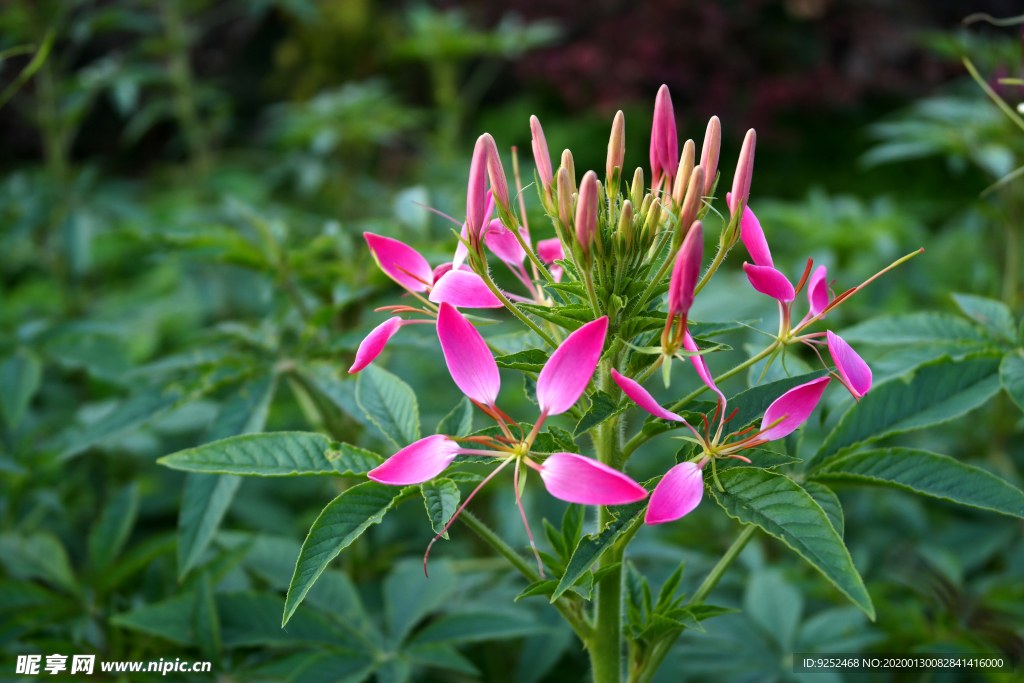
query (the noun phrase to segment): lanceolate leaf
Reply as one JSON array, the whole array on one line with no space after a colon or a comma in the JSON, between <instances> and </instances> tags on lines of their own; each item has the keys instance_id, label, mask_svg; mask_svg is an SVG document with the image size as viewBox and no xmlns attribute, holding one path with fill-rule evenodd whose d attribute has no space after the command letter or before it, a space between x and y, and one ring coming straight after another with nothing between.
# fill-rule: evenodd
<instances>
[{"instance_id":1,"label":"lanceolate leaf","mask_svg":"<svg viewBox=\"0 0 1024 683\"><path fill-rule=\"evenodd\" d=\"M441 534L458 507L460 500L460 491L452 480L445 478L441 478L420 484L428 517L430 521L435 534ZM448 535L445 531L443 538L448 539Z\"/></svg>"},{"instance_id":2,"label":"lanceolate leaf","mask_svg":"<svg viewBox=\"0 0 1024 683\"><path fill-rule=\"evenodd\" d=\"M90 559L94 570L102 572L110 566L120 553L134 525L138 509L138 495L136 485L130 484L122 489L110 500L89 536Z\"/></svg>"},{"instance_id":3,"label":"lanceolate leaf","mask_svg":"<svg viewBox=\"0 0 1024 683\"><path fill-rule=\"evenodd\" d=\"M337 473L345 475L356 476L364 475L384 462L383 457L367 450L344 443L332 444L332 448L326 452L325 456L333 465Z\"/></svg>"},{"instance_id":4,"label":"lanceolate leaf","mask_svg":"<svg viewBox=\"0 0 1024 683\"><path fill-rule=\"evenodd\" d=\"M370 481L357 485L341 494L327 505L312 526L300 552L288 592L282 624L286 624L313 584L331 561L365 531L369 526L380 522L384 515L401 496L404 490Z\"/></svg>"},{"instance_id":5,"label":"lanceolate leaf","mask_svg":"<svg viewBox=\"0 0 1024 683\"><path fill-rule=\"evenodd\" d=\"M800 484L822 508L828 516L833 527L841 538L844 536L844 514L839 500L835 493L829 488L815 481L807 481Z\"/></svg>"},{"instance_id":6,"label":"lanceolate leaf","mask_svg":"<svg viewBox=\"0 0 1024 683\"><path fill-rule=\"evenodd\" d=\"M387 371L372 364L359 373L356 389L356 400L371 421L387 439L400 449L419 439L420 431L418 408L416 397L412 389L403 381Z\"/></svg>"},{"instance_id":7,"label":"lanceolate leaf","mask_svg":"<svg viewBox=\"0 0 1024 683\"><path fill-rule=\"evenodd\" d=\"M908 448L893 448L856 453L831 460L813 473L814 479L821 481L840 481L892 487L960 504L1024 518L1024 493L991 473L963 463L944 455Z\"/></svg>"},{"instance_id":8,"label":"lanceolate leaf","mask_svg":"<svg viewBox=\"0 0 1024 683\"><path fill-rule=\"evenodd\" d=\"M173 407L185 398L185 392L175 388L164 390L160 388L150 388L126 399L108 414L86 428L83 433L73 436L73 442L58 456L62 460L74 457L100 442L130 429L138 427Z\"/></svg>"},{"instance_id":9,"label":"lanceolate leaf","mask_svg":"<svg viewBox=\"0 0 1024 683\"><path fill-rule=\"evenodd\" d=\"M908 379L897 378L874 388L846 412L815 455L809 460L809 467L814 468L829 460L834 455L859 444L948 421L979 407L991 398L1000 388L998 373L1000 357L981 354L956 363L947 358L922 366Z\"/></svg>"},{"instance_id":10,"label":"lanceolate leaf","mask_svg":"<svg viewBox=\"0 0 1024 683\"><path fill-rule=\"evenodd\" d=\"M160 458L158 462L170 468L195 472L260 476L283 476L339 474L346 471L348 464L339 456L332 461L327 455L334 445L322 434L302 432L272 432L233 437L176 453ZM345 452L344 445L340 445L341 452Z\"/></svg>"},{"instance_id":11,"label":"lanceolate leaf","mask_svg":"<svg viewBox=\"0 0 1024 683\"><path fill-rule=\"evenodd\" d=\"M905 315L876 317L842 331L841 337L850 343L896 346L943 343L958 343L967 344L990 341L992 339L975 325L957 316L941 313L922 312Z\"/></svg>"},{"instance_id":12,"label":"lanceolate leaf","mask_svg":"<svg viewBox=\"0 0 1024 683\"><path fill-rule=\"evenodd\" d=\"M24 414L32 398L39 389L42 373L42 364L38 357L26 350L21 350L0 362L0 414L10 428L16 427Z\"/></svg>"},{"instance_id":13,"label":"lanceolate leaf","mask_svg":"<svg viewBox=\"0 0 1024 683\"><path fill-rule=\"evenodd\" d=\"M467 436L472 430L473 407L468 398L463 397L455 407L439 423L435 432L437 434L443 434L451 436Z\"/></svg>"},{"instance_id":14,"label":"lanceolate leaf","mask_svg":"<svg viewBox=\"0 0 1024 683\"><path fill-rule=\"evenodd\" d=\"M543 625L529 619L509 613L498 614L484 613L474 613L448 615L433 622L414 636L409 642L410 646L420 646L432 643L461 643L476 642L485 640L514 638L547 630Z\"/></svg>"},{"instance_id":15,"label":"lanceolate leaf","mask_svg":"<svg viewBox=\"0 0 1024 683\"><path fill-rule=\"evenodd\" d=\"M528 349L520 352L507 355L499 356L495 360L499 368L504 368L508 369L532 372L540 372L543 368L549 357L547 353L540 349Z\"/></svg>"},{"instance_id":16,"label":"lanceolate leaf","mask_svg":"<svg viewBox=\"0 0 1024 683\"><path fill-rule=\"evenodd\" d=\"M1024 356L1019 348L1006 355L1001 362L999 373L1001 385L1013 401L1020 409L1024 411Z\"/></svg>"},{"instance_id":17,"label":"lanceolate leaf","mask_svg":"<svg viewBox=\"0 0 1024 683\"><path fill-rule=\"evenodd\" d=\"M1008 307L1000 301L974 295L957 293L952 295L959 308L968 316L980 324L991 334L1007 342L1013 342L1015 338L1015 328L1012 315Z\"/></svg>"},{"instance_id":18,"label":"lanceolate leaf","mask_svg":"<svg viewBox=\"0 0 1024 683\"><path fill-rule=\"evenodd\" d=\"M810 494L788 477L762 469L752 468L736 468L718 474L726 493L712 486L711 493L730 516L746 524L755 524L790 547L817 569L845 595L874 620L875 612L869 595L842 540L826 513Z\"/></svg>"}]
</instances>

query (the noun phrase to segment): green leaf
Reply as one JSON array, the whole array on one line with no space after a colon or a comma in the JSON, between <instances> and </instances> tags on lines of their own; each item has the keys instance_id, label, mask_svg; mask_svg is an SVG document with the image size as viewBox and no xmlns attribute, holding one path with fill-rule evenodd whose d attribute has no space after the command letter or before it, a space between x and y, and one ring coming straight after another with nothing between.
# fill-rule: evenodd
<instances>
[{"instance_id":1,"label":"green leaf","mask_svg":"<svg viewBox=\"0 0 1024 683\"><path fill-rule=\"evenodd\" d=\"M418 408L416 397L412 389L398 377L372 363L359 373L356 386L356 399L358 404L370 420L386 438L399 448L407 446L420 438L420 430Z\"/></svg>"},{"instance_id":2,"label":"green leaf","mask_svg":"<svg viewBox=\"0 0 1024 683\"><path fill-rule=\"evenodd\" d=\"M378 454L345 443L335 444L325 453L325 457L332 463L337 473L350 476L363 476L383 463L385 459Z\"/></svg>"},{"instance_id":3,"label":"green leaf","mask_svg":"<svg viewBox=\"0 0 1024 683\"><path fill-rule=\"evenodd\" d=\"M727 458L718 460L716 464L718 471L739 467L754 467L770 469L801 462L799 458L775 452L763 447L754 447L756 448L742 450L741 455L751 460L749 464L735 458ZM681 462L695 454L690 450L696 444L686 444L677 454L676 462ZM680 455L685 453L688 457L680 459Z\"/></svg>"},{"instance_id":4,"label":"green leaf","mask_svg":"<svg viewBox=\"0 0 1024 683\"><path fill-rule=\"evenodd\" d=\"M430 614L442 608L459 588L458 576L449 561L439 560L431 564L429 577L425 576L423 563L416 561L399 562L389 575L385 578L383 587L384 613L390 647L397 648L418 623Z\"/></svg>"},{"instance_id":5,"label":"green leaf","mask_svg":"<svg viewBox=\"0 0 1024 683\"><path fill-rule=\"evenodd\" d=\"M844 537L844 514L839 500L835 493L828 487L814 481L805 481L801 485L822 508L828 516L833 527L840 537Z\"/></svg>"},{"instance_id":6,"label":"green leaf","mask_svg":"<svg viewBox=\"0 0 1024 683\"><path fill-rule=\"evenodd\" d=\"M464 674L479 679L480 673L473 663L460 654L454 647L438 643L414 647L405 649L404 652L412 664L419 666L424 666L449 670Z\"/></svg>"},{"instance_id":7,"label":"green leaf","mask_svg":"<svg viewBox=\"0 0 1024 683\"><path fill-rule=\"evenodd\" d=\"M25 349L21 349L0 363L0 413L9 427L14 428L19 424L29 404L39 388L42 375L42 364L36 355Z\"/></svg>"},{"instance_id":8,"label":"green leaf","mask_svg":"<svg viewBox=\"0 0 1024 683\"><path fill-rule=\"evenodd\" d=\"M302 546L288 591L282 624L286 624L313 584L331 561L365 531L369 526L380 522L384 515L401 496L404 490L370 481L355 486L339 495L325 507L312 526Z\"/></svg>"},{"instance_id":9,"label":"green leaf","mask_svg":"<svg viewBox=\"0 0 1024 683\"><path fill-rule=\"evenodd\" d=\"M104 440L142 425L173 407L184 399L186 395L184 391L178 388L163 389L159 388L150 388L127 398L108 414L89 426L81 433L74 436L73 441L59 456L59 460L65 460L80 454Z\"/></svg>"},{"instance_id":10,"label":"green leaf","mask_svg":"<svg viewBox=\"0 0 1024 683\"><path fill-rule=\"evenodd\" d=\"M384 646L383 636L368 614L353 583L344 572L333 570L325 570L307 594L304 604L315 607L345 629L351 635L364 644L362 649L379 650Z\"/></svg>"},{"instance_id":11,"label":"green leaf","mask_svg":"<svg viewBox=\"0 0 1024 683\"><path fill-rule=\"evenodd\" d=\"M184 578L208 546L228 509L241 481L237 475L215 475L189 472L186 476L178 522L178 545L177 560L179 581ZM260 379L244 383L225 401L206 433L206 441L214 441L238 435L263 431L276 386L276 375L272 373Z\"/></svg>"},{"instance_id":12,"label":"green leaf","mask_svg":"<svg viewBox=\"0 0 1024 683\"><path fill-rule=\"evenodd\" d=\"M345 651L328 651L312 658L298 670L291 669L284 679L292 683L363 683L378 667L378 663L364 654Z\"/></svg>"},{"instance_id":13,"label":"green leaf","mask_svg":"<svg viewBox=\"0 0 1024 683\"><path fill-rule=\"evenodd\" d=\"M121 489L108 503L90 532L88 540L90 559L93 570L101 574L109 567L121 552L135 523L139 504L137 486L133 483Z\"/></svg>"},{"instance_id":14,"label":"green leaf","mask_svg":"<svg viewBox=\"0 0 1024 683\"><path fill-rule=\"evenodd\" d=\"M439 423L435 432L437 434L443 434L451 436L465 436L472 432L473 406L467 397L463 397L451 412L448 413Z\"/></svg>"},{"instance_id":15,"label":"green leaf","mask_svg":"<svg viewBox=\"0 0 1024 683\"><path fill-rule=\"evenodd\" d=\"M409 642L410 646L419 646L435 643L466 643L493 640L506 639L535 634L549 629L528 618L511 613L500 614L482 613L467 613L444 616L433 622L416 634Z\"/></svg>"},{"instance_id":16,"label":"green leaf","mask_svg":"<svg viewBox=\"0 0 1024 683\"><path fill-rule=\"evenodd\" d=\"M528 349L515 353L496 357L495 360L499 368L503 368L508 369L539 373L543 368L549 358L548 354L540 349Z\"/></svg>"},{"instance_id":17,"label":"green leaf","mask_svg":"<svg viewBox=\"0 0 1024 683\"><path fill-rule=\"evenodd\" d=\"M1000 358L982 354L955 363L946 358L921 366L914 374L905 378L896 378L874 388L846 412L807 465L812 469L828 461L831 457L857 445L905 432L923 428L954 419L983 405L999 390L998 370Z\"/></svg>"},{"instance_id":18,"label":"green leaf","mask_svg":"<svg viewBox=\"0 0 1024 683\"><path fill-rule=\"evenodd\" d=\"M698 605L688 605L687 608L698 621L702 621L708 619L719 616L741 612L741 610L737 609L705 604Z\"/></svg>"},{"instance_id":19,"label":"green leaf","mask_svg":"<svg viewBox=\"0 0 1024 683\"><path fill-rule=\"evenodd\" d=\"M111 625L157 636L181 645L191 645L195 644L194 625L194 616L196 600L194 593L183 593L163 601L145 605L130 612L115 615L110 620Z\"/></svg>"},{"instance_id":20,"label":"green leaf","mask_svg":"<svg viewBox=\"0 0 1024 683\"><path fill-rule=\"evenodd\" d=\"M197 643L204 657L210 660L218 660L221 647L220 621L209 575L205 572L201 577L196 594L196 601L194 613L194 630Z\"/></svg>"},{"instance_id":21,"label":"green leaf","mask_svg":"<svg viewBox=\"0 0 1024 683\"><path fill-rule=\"evenodd\" d=\"M702 322L687 321L687 328L693 338L698 339L709 338L759 323L760 319L747 319L740 321Z\"/></svg>"},{"instance_id":22,"label":"green leaf","mask_svg":"<svg viewBox=\"0 0 1024 683\"><path fill-rule=\"evenodd\" d=\"M959 317L943 313L921 312L904 315L889 315L873 318L842 331L841 335L846 342L890 346L902 346L922 344L949 343L961 343L965 344L992 341L982 330Z\"/></svg>"},{"instance_id":23,"label":"green leaf","mask_svg":"<svg viewBox=\"0 0 1024 683\"><path fill-rule=\"evenodd\" d=\"M759 468L736 468L718 474L725 491L720 493L716 487L710 487L712 495L729 516L745 524L755 524L766 532L782 541L817 569L844 594L874 620L875 614L871 599L853 563L849 553L824 510L805 490L788 477Z\"/></svg>"},{"instance_id":24,"label":"green leaf","mask_svg":"<svg viewBox=\"0 0 1024 683\"><path fill-rule=\"evenodd\" d=\"M955 293L951 296L963 313L980 324L991 334L1006 341L1013 343L1015 339L1015 328L1012 315L1008 307L1000 301L969 294Z\"/></svg>"},{"instance_id":25,"label":"green leaf","mask_svg":"<svg viewBox=\"0 0 1024 683\"><path fill-rule=\"evenodd\" d=\"M557 587L559 582L556 578L536 581L530 584L514 598L514 603L524 598L542 595L547 596L551 595Z\"/></svg>"},{"instance_id":26,"label":"green leaf","mask_svg":"<svg viewBox=\"0 0 1024 683\"><path fill-rule=\"evenodd\" d=\"M612 397L603 391L597 391L590 396L592 402L591 406L577 424L573 432L574 436L578 437L628 409L631 403L626 402L620 407Z\"/></svg>"},{"instance_id":27,"label":"green leaf","mask_svg":"<svg viewBox=\"0 0 1024 683\"><path fill-rule=\"evenodd\" d=\"M333 462L326 456L333 444L322 434L302 432L272 432L233 437L182 451L160 458L157 462L173 469L197 472L259 476L286 476L340 474L345 471L343 461L340 457Z\"/></svg>"},{"instance_id":28,"label":"green leaf","mask_svg":"<svg viewBox=\"0 0 1024 683\"><path fill-rule=\"evenodd\" d=\"M461 495L457 486L452 480L445 478L440 478L421 484L421 489L428 517L430 521L435 534L441 534L444 539L448 541L448 534L445 530L445 527L451 519L459 505Z\"/></svg>"},{"instance_id":29,"label":"green leaf","mask_svg":"<svg viewBox=\"0 0 1024 683\"><path fill-rule=\"evenodd\" d=\"M242 592L241 593L216 593L217 612L220 616L223 642L225 647L245 647L268 646L292 647L302 644L321 646L336 646L362 650L364 645L336 627L318 613L305 607L298 609L285 629L279 621L285 602L279 595L268 593Z\"/></svg>"},{"instance_id":30,"label":"green leaf","mask_svg":"<svg viewBox=\"0 0 1024 683\"><path fill-rule=\"evenodd\" d=\"M40 579L56 587L72 593L77 593L78 587L64 547L56 536L48 532L37 532L30 535L7 533L0 534L0 562L12 578L25 580L32 579Z\"/></svg>"},{"instance_id":31,"label":"green leaf","mask_svg":"<svg viewBox=\"0 0 1024 683\"><path fill-rule=\"evenodd\" d=\"M789 390L818 378L825 376L826 370L821 370L797 376L783 379L753 387L738 394L729 399L726 409L727 413L737 411L727 426L727 432L738 432L757 419L761 418L769 405ZM714 407L708 413L709 423L714 414Z\"/></svg>"},{"instance_id":32,"label":"green leaf","mask_svg":"<svg viewBox=\"0 0 1024 683\"><path fill-rule=\"evenodd\" d=\"M1024 411L1024 357L1019 349L1006 355L1000 364L999 373L1001 386L1020 409Z\"/></svg>"},{"instance_id":33,"label":"green leaf","mask_svg":"<svg viewBox=\"0 0 1024 683\"><path fill-rule=\"evenodd\" d=\"M578 581L627 528L638 521L647 509L647 500L616 507L616 518L595 536L589 534L582 537L574 552L558 585L551 597L551 602L555 601ZM654 479L644 485L649 490L653 489Z\"/></svg>"},{"instance_id":34,"label":"green leaf","mask_svg":"<svg viewBox=\"0 0 1024 683\"><path fill-rule=\"evenodd\" d=\"M849 482L890 487L909 491L959 504L1024 518L1024 493L996 476L984 470L965 464L947 456L911 448L892 448L856 453L828 461L811 475L816 480Z\"/></svg>"}]
</instances>

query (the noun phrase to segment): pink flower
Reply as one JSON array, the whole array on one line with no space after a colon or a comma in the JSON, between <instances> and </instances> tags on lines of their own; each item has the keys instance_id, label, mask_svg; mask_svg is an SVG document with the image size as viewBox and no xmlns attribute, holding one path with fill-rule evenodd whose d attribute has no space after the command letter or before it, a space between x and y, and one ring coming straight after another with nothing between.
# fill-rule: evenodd
<instances>
[{"instance_id":1,"label":"pink flower","mask_svg":"<svg viewBox=\"0 0 1024 683\"><path fill-rule=\"evenodd\" d=\"M855 398L859 399L870 390L872 383L872 373L870 368L845 340L831 331L827 331L827 342L829 351L842 382Z\"/></svg>"},{"instance_id":2,"label":"pink flower","mask_svg":"<svg viewBox=\"0 0 1024 683\"><path fill-rule=\"evenodd\" d=\"M475 244L486 221L485 213L487 198L488 147L485 136L481 135L476 142L471 162L467 192L467 217L466 222L468 235L471 242Z\"/></svg>"},{"instance_id":3,"label":"pink flower","mask_svg":"<svg viewBox=\"0 0 1024 683\"><path fill-rule=\"evenodd\" d=\"M693 303L695 288L700 278L703 252L703 236L702 223L698 221L691 226L677 254L671 275L668 293L668 313L670 317L681 316L685 317Z\"/></svg>"},{"instance_id":4,"label":"pink flower","mask_svg":"<svg viewBox=\"0 0 1024 683\"><path fill-rule=\"evenodd\" d=\"M438 335L450 374L461 391L475 402L493 407L500 387L500 378L497 365L484 340L474 326L447 303L442 303L439 312L437 326Z\"/></svg>"},{"instance_id":5,"label":"pink flower","mask_svg":"<svg viewBox=\"0 0 1024 683\"><path fill-rule=\"evenodd\" d=\"M665 474L652 493L645 517L645 524L652 525L674 521L684 516L697 507L703 496L703 482L701 466L693 462L683 462L674 466Z\"/></svg>"},{"instance_id":6,"label":"pink flower","mask_svg":"<svg viewBox=\"0 0 1024 683\"><path fill-rule=\"evenodd\" d=\"M511 266L521 265L526 257L526 253L513 232L503 225L500 220L495 219L489 222L485 238L485 244L500 260ZM529 244L529 239L524 233L520 232L527 244Z\"/></svg>"},{"instance_id":7,"label":"pink flower","mask_svg":"<svg viewBox=\"0 0 1024 683\"><path fill-rule=\"evenodd\" d=\"M652 188L658 189L663 174L671 182L677 171L679 152L674 111L669 91L667 85L661 85L656 97L650 149L650 159L652 171Z\"/></svg>"},{"instance_id":8,"label":"pink flower","mask_svg":"<svg viewBox=\"0 0 1024 683\"><path fill-rule=\"evenodd\" d=\"M453 306L468 308L501 308L503 304L486 285L480 276L471 271L459 269L448 271L434 284L429 296L429 301L436 303L447 303Z\"/></svg>"},{"instance_id":9,"label":"pink flower","mask_svg":"<svg viewBox=\"0 0 1024 683\"><path fill-rule=\"evenodd\" d=\"M819 266L812 274L808 282L808 287L807 291L810 315L815 316L821 315L832 299L828 288L827 275L827 270L825 266Z\"/></svg>"},{"instance_id":10,"label":"pink flower","mask_svg":"<svg viewBox=\"0 0 1024 683\"><path fill-rule=\"evenodd\" d=\"M776 299L785 305L791 302L797 297L793 285L786 276L774 268L770 250L760 223L749 206L745 206L740 222L741 238L755 264L744 263L743 267L748 279L755 290ZM733 198L731 192L727 196L727 202L733 207Z\"/></svg>"},{"instance_id":11,"label":"pink flower","mask_svg":"<svg viewBox=\"0 0 1024 683\"><path fill-rule=\"evenodd\" d=\"M348 373L357 373L363 369L379 356L390 339L399 329L405 321L396 317L392 317L379 325L370 332L359 345L352 365L349 369Z\"/></svg>"},{"instance_id":12,"label":"pink flower","mask_svg":"<svg viewBox=\"0 0 1024 683\"><path fill-rule=\"evenodd\" d=\"M576 237L585 257L588 257L597 227L598 201L599 203L597 174L589 170L583 177L580 184L576 207L575 222L575 231Z\"/></svg>"},{"instance_id":13,"label":"pink flower","mask_svg":"<svg viewBox=\"0 0 1024 683\"><path fill-rule=\"evenodd\" d=\"M433 284L433 271L424 257L411 247L396 239L381 236L368 232L364 232L364 237L378 265L385 273L406 290L413 292L424 292Z\"/></svg>"},{"instance_id":14,"label":"pink flower","mask_svg":"<svg viewBox=\"0 0 1024 683\"><path fill-rule=\"evenodd\" d=\"M537 243L537 253L539 257L544 263L549 265L549 270L556 282L560 282L563 272L562 268L555 264L555 261L564 260L565 256L561 241L557 238L542 240Z\"/></svg>"}]
</instances>

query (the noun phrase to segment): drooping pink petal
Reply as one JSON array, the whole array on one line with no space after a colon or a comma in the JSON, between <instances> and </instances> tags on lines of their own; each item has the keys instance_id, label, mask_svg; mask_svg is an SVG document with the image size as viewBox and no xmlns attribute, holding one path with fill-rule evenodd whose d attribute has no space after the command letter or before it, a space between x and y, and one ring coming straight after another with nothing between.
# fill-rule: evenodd
<instances>
[{"instance_id":1,"label":"drooping pink petal","mask_svg":"<svg viewBox=\"0 0 1024 683\"><path fill-rule=\"evenodd\" d=\"M831 300L827 279L827 270L825 266L819 266L812 274L809 279L807 292L810 308L811 316L817 316L827 307Z\"/></svg>"},{"instance_id":2,"label":"drooping pink petal","mask_svg":"<svg viewBox=\"0 0 1024 683\"><path fill-rule=\"evenodd\" d=\"M349 369L349 373L358 373L373 361L382 351L391 337L398 331L402 324L402 320L396 317L392 317L376 327L365 337L358 347L353 364Z\"/></svg>"},{"instance_id":3,"label":"drooping pink petal","mask_svg":"<svg viewBox=\"0 0 1024 683\"><path fill-rule=\"evenodd\" d=\"M378 235L368 232L364 232L364 237L370 249L383 271L400 285L409 291L420 292L426 291L429 283L433 282L433 275L432 270L425 258L414 249L398 240Z\"/></svg>"},{"instance_id":4,"label":"drooping pink petal","mask_svg":"<svg viewBox=\"0 0 1024 683\"><path fill-rule=\"evenodd\" d=\"M532 147L538 174L543 187L547 188L551 186L553 182L553 172L548 148L541 124L536 116L531 115L530 119L530 123L532 135Z\"/></svg>"},{"instance_id":5,"label":"drooping pink petal","mask_svg":"<svg viewBox=\"0 0 1024 683\"><path fill-rule=\"evenodd\" d=\"M745 206L740 225L742 240L755 265L766 267L774 267L769 247L759 220L750 208ZM732 199L732 193L727 193L727 202L731 207Z\"/></svg>"},{"instance_id":6,"label":"drooping pink petal","mask_svg":"<svg viewBox=\"0 0 1024 683\"><path fill-rule=\"evenodd\" d=\"M433 282L435 282L439 279L445 274L453 269L453 264L445 262L439 265L433 269Z\"/></svg>"},{"instance_id":7,"label":"drooping pink petal","mask_svg":"<svg viewBox=\"0 0 1024 683\"><path fill-rule=\"evenodd\" d=\"M489 224L485 238L485 244L499 259L508 264L514 266L520 265L526 257L526 253L512 231L504 226L499 219L493 219Z\"/></svg>"},{"instance_id":8,"label":"drooping pink petal","mask_svg":"<svg viewBox=\"0 0 1024 683\"><path fill-rule=\"evenodd\" d=\"M401 486L417 484L431 480L445 470L458 454L460 449L456 442L444 435L432 435L419 440L400 450L379 466L368 473L368 478L383 484Z\"/></svg>"},{"instance_id":9,"label":"drooping pink petal","mask_svg":"<svg viewBox=\"0 0 1024 683\"><path fill-rule=\"evenodd\" d=\"M595 370L603 349L608 323L607 315L602 317L581 327L568 336L546 363L537 379L537 399L542 412L547 415L557 415L565 412L573 406L585 389Z\"/></svg>"},{"instance_id":10,"label":"drooping pink petal","mask_svg":"<svg viewBox=\"0 0 1024 683\"><path fill-rule=\"evenodd\" d=\"M634 502L644 499L648 493L645 489L626 475L596 460L576 454L563 452L550 455L541 466L540 475L548 491L555 497L565 501L587 505L620 505Z\"/></svg>"},{"instance_id":11,"label":"drooping pink petal","mask_svg":"<svg viewBox=\"0 0 1024 683\"><path fill-rule=\"evenodd\" d=\"M652 492L645 518L646 525L654 525L674 521L684 516L696 508L702 499L704 487L701 470L695 462L685 462L676 465L667 472Z\"/></svg>"},{"instance_id":12,"label":"drooping pink petal","mask_svg":"<svg viewBox=\"0 0 1024 683\"><path fill-rule=\"evenodd\" d=\"M703 356L691 356L690 360L699 376L706 386L717 394L721 398L723 413L726 403L726 398L716 385L711 373ZM687 329L684 334L683 345L684 349L691 352L697 352L699 348Z\"/></svg>"},{"instance_id":13,"label":"drooping pink petal","mask_svg":"<svg viewBox=\"0 0 1024 683\"><path fill-rule=\"evenodd\" d=\"M462 392L471 399L484 405L493 406L500 389L500 377L497 365L492 354L483 338L472 324L450 304L442 302L438 315L437 330L446 363L453 380Z\"/></svg>"},{"instance_id":14,"label":"drooping pink petal","mask_svg":"<svg viewBox=\"0 0 1024 683\"><path fill-rule=\"evenodd\" d=\"M428 298L431 302L438 303L445 302L457 307L468 308L499 308L503 306L501 302L487 286L479 275L467 270L458 269L447 272L436 282Z\"/></svg>"},{"instance_id":15,"label":"drooping pink petal","mask_svg":"<svg viewBox=\"0 0 1024 683\"><path fill-rule=\"evenodd\" d=\"M475 240L486 222L485 214L487 190L488 145L485 136L481 135L476 142L471 162L467 191L467 233Z\"/></svg>"},{"instance_id":16,"label":"drooping pink petal","mask_svg":"<svg viewBox=\"0 0 1024 683\"><path fill-rule=\"evenodd\" d=\"M785 437L794 431L807 420L817 405L825 389L831 381L831 377L822 377L796 387L786 392L772 403L766 411L762 423L762 429L757 438L771 441ZM774 426L768 426L783 417L782 421Z\"/></svg>"},{"instance_id":17,"label":"drooping pink petal","mask_svg":"<svg viewBox=\"0 0 1024 683\"><path fill-rule=\"evenodd\" d=\"M668 293L668 312L670 316L681 315L686 315L693 303L695 288L700 278L703 252L703 236L702 223L698 221L691 226L684 239L673 266Z\"/></svg>"},{"instance_id":18,"label":"drooping pink petal","mask_svg":"<svg viewBox=\"0 0 1024 683\"><path fill-rule=\"evenodd\" d=\"M624 393L642 409L658 418L685 423L686 421L683 417L664 408L638 383L634 380L621 374L612 368L611 376Z\"/></svg>"},{"instance_id":19,"label":"drooping pink petal","mask_svg":"<svg viewBox=\"0 0 1024 683\"><path fill-rule=\"evenodd\" d=\"M830 331L827 331L827 339L829 351L839 373L854 396L859 399L870 390L872 383L872 373L870 368L866 363L844 339Z\"/></svg>"},{"instance_id":20,"label":"drooping pink petal","mask_svg":"<svg viewBox=\"0 0 1024 683\"><path fill-rule=\"evenodd\" d=\"M743 268L752 287L757 291L785 303L793 301L795 297L795 289L787 277L773 267L753 265L745 262Z\"/></svg>"}]
</instances>

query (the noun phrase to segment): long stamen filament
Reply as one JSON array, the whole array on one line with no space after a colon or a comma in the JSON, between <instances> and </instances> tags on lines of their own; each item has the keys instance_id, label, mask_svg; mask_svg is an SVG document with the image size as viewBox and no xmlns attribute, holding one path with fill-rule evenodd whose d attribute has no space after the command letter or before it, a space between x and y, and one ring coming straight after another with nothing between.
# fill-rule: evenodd
<instances>
[{"instance_id":1,"label":"long stamen filament","mask_svg":"<svg viewBox=\"0 0 1024 683\"><path fill-rule=\"evenodd\" d=\"M522 503L520 494L519 479L520 474L519 459L517 459L513 477L516 501L529 539L530 546L535 556L538 567L538 572L542 580L546 579L543 564L536 546L533 535L526 516Z\"/></svg>"}]
</instances>

